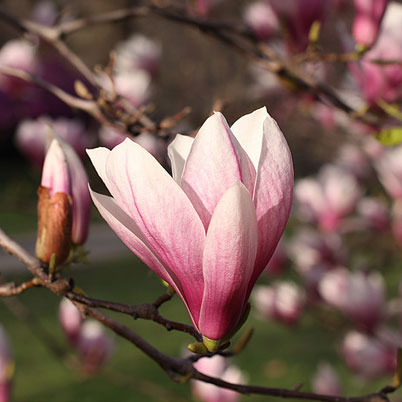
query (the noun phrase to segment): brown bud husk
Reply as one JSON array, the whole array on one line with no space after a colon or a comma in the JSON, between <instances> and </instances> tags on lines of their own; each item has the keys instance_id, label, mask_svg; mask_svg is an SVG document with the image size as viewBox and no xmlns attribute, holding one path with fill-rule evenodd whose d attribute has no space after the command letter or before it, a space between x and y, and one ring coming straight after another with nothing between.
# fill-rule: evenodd
<instances>
[{"instance_id":1,"label":"brown bud husk","mask_svg":"<svg viewBox=\"0 0 402 402\"><path fill-rule=\"evenodd\" d=\"M40 261L48 264L53 254L55 255L55 262L58 266L65 261L69 255L72 243L72 201L70 195L63 193L55 193L51 199L49 189L46 187L40 186L38 190L39 201L38 202L38 235L36 245L36 254Z\"/></svg>"}]
</instances>

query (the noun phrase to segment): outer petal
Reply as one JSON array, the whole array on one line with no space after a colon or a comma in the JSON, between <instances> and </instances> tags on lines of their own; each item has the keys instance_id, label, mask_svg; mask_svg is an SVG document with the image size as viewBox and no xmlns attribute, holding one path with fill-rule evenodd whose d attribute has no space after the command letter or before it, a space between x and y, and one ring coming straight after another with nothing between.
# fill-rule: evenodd
<instances>
[{"instance_id":1,"label":"outer petal","mask_svg":"<svg viewBox=\"0 0 402 402\"><path fill-rule=\"evenodd\" d=\"M264 122L269 116L265 107L263 107L249 114L243 116L234 123L231 127L232 132L233 132L240 144L247 153L253 163L256 170L258 169L260 157Z\"/></svg>"},{"instance_id":2,"label":"outer petal","mask_svg":"<svg viewBox=\"0 0 402 402\"><path fill-rule=\"evenodd\" d=\"M180 184L182 174L184 169L185 163L190 152L192 145L194 141L194 138L185 135L177 134L174 140L169 144L168 149L168 155L171 162L172 170L172 175L175 181Z\"/></svg>"},{"instance_id":3,"label":"outer petal","mask_svg":"<svg viewBox=\"0 0 402 402\"><path fill-rule=\"evenodd\" d=\"M109 155L111 151L107 148L103 147L99 147L94 149L87 149L87 153L98 174L110 192L109 184L106 173L106 162Z\"/></svg>"},{"instance_id":4,"label":"outer petal","mask_svg":"<svg viewBox=\"0 0 402 402\"><path fill-rule=\"evenodd\" d=\"M208 118L199 131L187 159L182 177L181 185L196 209L205 227L208 228L210 219L218 202L227 189L237 181L242 181L252 194L255 180L255 170L249 158L230 130L225 119L221 113L216 113Z\"/></svg>"},{"instance_id":5,"label":"outer petal","mask_svg":"<svg viewBox=\"0 0 402 402\"><path fill-rule=\"evenodd\" d=\"M206 240L203 259L204 281L204 294L199 322L199 328L202 334L211 339L221 339L230 333L235 327L244 311L249 281L252 274L257 251L258 231L254 205L250 194L242 183L238 182L228 189L219 202L212 217L209 227Z\"/></svg>"},{"instance_id":6,"label":"outer petal","mask_svg":"<svg viewBox=\"0 0 402 402\"><path fill-rule=\"evenodd\" d=\"M109 190L119 205L134 221L147 241L152 252L160 259L163 264L174 272L182 285L185 298L196 321L198 317L203 291L202 254L205 237L205 232L201 222L191 203L179 186L151 155L140 146L131 140L127 139L111 151L106 162L106 172Z\"/></svg>"},{"instance_id":7,"label":"outer petal","mask_svg":"<svg viewBox=\"0 0 402 402\"><path fill-rule=\"evenodd\" d=\"M293 167L291 155L286 140L276 122L266 112L266 118L263 122L261 152L258 164L256 183L254 191L254 201L258 223L258 249L256 263L250 285L249 290L250 292L256 280L269 261L286 225L289 215L292 203L294 182Z\"/></svg>"},{"instance_id":8,"label":"outer petal","mask_svg":"<svg viewBox=\"0 0 402 402\"><path fill-rule=\"evenodd\" d=\"M95 192L90 189L90 193L93 201L102 216L112 229L123 242L132 251L153 271L159 276L171 285L183 300L191 316L191 313L185 300L180 282L174 273L167 267L165 267L155 254L151 250L146 240L138 227L134 222L117 204L113 198Z\"/></svg>"}]
</instances>

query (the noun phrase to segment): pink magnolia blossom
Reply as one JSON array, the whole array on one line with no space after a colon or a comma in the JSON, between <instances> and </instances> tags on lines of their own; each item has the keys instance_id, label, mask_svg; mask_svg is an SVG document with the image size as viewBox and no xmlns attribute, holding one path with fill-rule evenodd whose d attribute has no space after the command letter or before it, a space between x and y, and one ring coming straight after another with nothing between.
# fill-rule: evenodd
<instances>
[{"instance_id":1,"label":"pink magnolia blossom","mask_svg":"<svg viewBox=\"0 0 402 402\"><path fill-rule=\"evenodd\" d=\"M402 13L402 5L392 1L388 6L381 26L381 30L376 43L371 50L366 53L360 62L349 64L351 71L362 90L365 98L370 104L375 105L378 100L383 100L387 102L394 102L400 100L402 93L402 66L398 64L379 65L370 61L373 60L394 60L396 55L402 54L402 31L401 27ZM383 0L379 0L378 3L383 3Z\"/></svg>"},{"instance_id":2,"label":"pink magnolia blossom","mask_svg":"<svg viewBox=\"0 0 402 402\"><path fill-rule=\"evenodd\" d=\"M265 270L266 273L273 276L281 274L286 267L287 262L288 258L285 246L282 238L274 252Z\"/></svg>"},{"instance_id":3,"label":"pink magnolia blossom","mask_svg":"<svg viewBox=\"0 0 402 402\"><path fill-rule=\"evenodd\" d=\"M44 163L41 184L39 191L38 216L38 234L36 246L36 253L38 258L45 263L49 263L53 255L56 255L57 264L63 263L68 256L72 244L80 245L84 243L88 235L90 212L90 198L88 190L88 179L81 161L72 148L60 138L54 138L50 145Z\"/></svg>"},{"instance_id":4,"label":"pink magnolia blossom","mask_svg":"<svg viewBox=\"0 0 402 402\"><path fill-rule=\"evenodd\" d=\"M365 227L373 228L379 231L384 231L388 229L390 225L390 218L388 209L386 204L380 199L369 197L365 197L359 201L357 208L358 213L362 219Z\"/></svg>"},{"instance_id":5,"label":"pink magnolia blossom","mask_svg":"<svg viewBox=\"0 0 402 402\"><path fill-rule=\"evenodd\" d=\"M10 342L2 325L0 323L0 402L11 402L11 386L14 369L14 364L11 346Z\"/></svg>"},{"instance_id":6,"label":"pink magnolia blossom","mask_svg":"<svg viewBox=\"0 0 402 402\"><path fill-rule=\"evenodd\" d=\"M104 329L101 324L93 320L86 320L81 326L77 343L78 352L79 352L83 368L87 375L92 375L102 367L110 357L114 350L114 340Z\"/></svg>"},{"instance_id":7,"label":"pink magnolia blossom","mask_svg":"<svg viewBox=\"0 0 402 402\"><path fill-rule=\"evenodd\" d=\"M85 126L80 120L74 119L70 119L61 117L56 119L52 119L46 116L43 116L35 120L24 120L18 125L15 140L16 144L19 149L29 160L35 167L41 167L43 163L44 159L51 137L50 133L52 129L62 138L73 147L77 154L82 158L85 153L85 149L93 145L95 138L87 132Z\"/></svg>"},{"instance_id":8,"label":"pink magnolia blossom","mask_svg":"<svg viewBox=\"0 0 402 402\"><path fill-rule=\"evenodd\" d=\"M143 70L154 76L157 71L161 54L161 45L158 43L142 35L136 34L127 40L121 43L116 47L115 68L119 71Z\"/></svg>"},{"instance_id":9,"label":"pink magnolia blossom","mask_svg":"<svg viewBox=\"0 0 402 402\"><path fill-rule=\"evenodd\" d=\"M218 5L221 1L222 0L187 0L189 13L192 14L197 14L202 17L206 19L209 15L212 9Z\"/></svg>"},{"instance_id":10,"label":"pink magnolia blossom","mask_svg":"<svg viewBox=\"0 0 402 402\"><path fill-rule=\"evenodd\" d=\"M336 165L339 166L360 180L367 177L370 172L370 168L369 161L364 151L359 147L355 145L349 144L344 144L340 149L338 155L336 159Z\"/></svg>"},{"instance_id":11,"label":"pink magnolia blossom","mask_svg":"<svg viewBox=\"0 0 402 402\"><path fill-rule=\"evenodd\" d=\"M391 197L395 200L402 199L402 162L401 164L402 157L402 146L401 145L384 150L382 155L376 160L375 165L376 170L378 174L378 177L385 189Z\"/></svg>"},{"instance_id":12,"label":"pink magnolia blossom","mask_svg":"<svg viewBox=\"0 0 402 402\"><path fill-rule=\"evenodd\" d=\"M356 14L353 26L353 36L357 43L367 46L372 46L375 42L377 38L381 22L389 0L354 0L355 10L356 8Z\"/></svg>"},{"instance_id":13,"label":"pink magnolia blossom","mask_svg":"<svg viewBox=\"0 0 402 402\"><path fill-rule=\"evenodd\" d=\"M322 230L330 232L339 230L343 219L353 212L361 194L358 183L355 178L343 169L333 165L328 165L322 168L317 178L305 178L298 181L295 187L295 198L302 216L308 220L317 223Z\"/></svg>"},{"instance_id":14,"label":"pink magnolia blossom","mask_svg":"<svg viewBox=\"0 0 402 402\"><path fill-rule=\"evenodd\" d=\"M288 251L289 255L295 264L295 268L303 275L307 274L311 268L318 265L326 267L327 270L331 269L345 261L345 251L343 247L341 237L336 234L331 234L323 235L311 229L304 228L297 231L290 240L288 246Z\"/></svg>"},{"instance_id":15,"label":"pink magnolia blossom","mask_svg":"<svg viewBox=\"0 0 402 402\"><path fill-rule=\"evenodd\" d=\"M327 273L320 282L319 287L320 294L325 301L332 306L338 309L364 329L370 331L376 328L382 321L384 317L385 307L385 292L383 279L379 273L350 272L344 268L340 268Z\"/></svg>"},{"instance_id":16,"label":"pink magnolia blossom","mask_svg":"<svg viewBox=\"0 0 402 402\"><path fill-rule=\"evenodd\" d=\"M64 298L60 304L59 309L59 320L63 330L68 340L72 345L76 345L78 340L81 327L83 320L82 315L73 303L68 299Z\"/></svg>"},{"instance_id":17,"label":"pink magnolia blossom","mask_svg":"<svg viewBox=\"0 0 402 402\"><path fill-rule=\"evenodd\" d=\"M198 371L206 375L219 378L225 381L236 384L245 383L245 377L241 371L234 365L229 365L224 357L217 355L210 358L201 358L193 365ZM192 384L192 389L193 395L203 402L235 402L239 400L241 396L241 394L231 390L218 387L214 385L199 381L193 379Z\"/></svg>"},{"instance_id":18,"label":"pink magnolia blossom","mask_svg":"<svg viewBox=\"0 0 402 402\"><path fill-rule=\"evenodd\" d=\"M253 293L253 300L259 313L265 318L278 321L289 325L293 325L297 323L301 315L303 309L304 299L303 293L294 283L282 281L276 283L272 286L257 286Z\"/></svg>"},{"instance_id":19,"label":"pink magnolia blossom","mask_svg":"<svg viewBox=\"0 0 402 402\"><path fill-rule=\"evenodd\" d=\"M312 24L316 21L323 23L332 5L332 0L269 0L269 3L277 14L278 18L284 22L290 49L294 51L303 51L307 48L309 34Z\"/></svg>"},{"instance_id":20,"label":"pink magnolia blossom","mask_svg":"<svg viewBox=\"0 0 402 402\"><path fill-rule=\"evenodd\" d=\"M244 20L254 34L259 40L264 41L269 40L279 29L279 21L276 15L268 3L264 1L258 1L252 3L247 6L244 12Z\"/></svg>"},{"instance_id":21,"label":"pink magnolia blossom","mask_svg":"<svg viewBox=\"0 0 402 402\"><path fill-rule=\"evenodd\" d=\"M402 200L397 200L394 204L392 208L392 231L394 238L397 243L397 244L402 245Z\"/></svg>"},{"instance_id":22,"label":"pink magnolia blossom","mask_svg":"<svg viewBox=\"0 0 402 402\"><path fill-rule=\"evenodd\" d=\"M396 349L393 347L377 339L353 330L347 334L342 343L342 354L348 367L364 378L368 379L372 379L377 377L394 373L396 360Z\"/></svg>"},{"instance_id":23,"label":"pink magnolia blossom","mask_svg":"<svg viewBox=\"0 0 402 402\"><path fill-rule=\"evenodd\" d=\"M11 40L4 44L0 51L0 66L3 66L25 71L31 73L35 73L38 68L38 62L37 58L36 47L28 41L24 39L14 39L16 40ZM21 90L29 85L28 83L17 78L7 76L0 74L0 90L14 95L18 94Z\"/></svg>"},{"instance_id":24,"label":"pink magnolia blossom","mask_svg":"<svg viewBox=\"0 0 402 402\"><path fill-rule=\"evenodd\" d=\"M342 393L341 387L338 375L330 363L320 363L314 376L312 380L312 388L315 393L327 395L340 396Z\"/></svg>"},{"instance_id":25,"label":"pink magnolia blossom","mask_svg":"<svg viewBox=\"0 0 402 402\"><path fill-rule=\"evenodd\" d=\"M256 280L268 263L285 227L291 207L293 187L293 170L290 152L285 139L276 123L268 114L264 107L239 119L230 128L222 114L216 113L207 119L195 138L179 135L169 146L168 152L172 164L173 178L162 168L152 156L136 143L127 139L111 151L103 147L87 151L93 164L113 197L106 196L92 192L93 201L104 218L125 244L143 260L153 271L172 286L182 299L197 330L210 340L221 340L231 334L245 311L249 295Z\"/></svg>"}]
</instances>

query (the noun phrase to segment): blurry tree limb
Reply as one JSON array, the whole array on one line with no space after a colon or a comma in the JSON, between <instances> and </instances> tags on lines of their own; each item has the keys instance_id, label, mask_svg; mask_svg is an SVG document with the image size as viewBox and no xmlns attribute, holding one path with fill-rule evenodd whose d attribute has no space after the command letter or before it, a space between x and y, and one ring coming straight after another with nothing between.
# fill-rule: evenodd
<instances>
[{"instance_id":1,"label":"blurry tree limb","mask_svg":"<svg viewBox=\"0 0 402 402\"><path fill-rule=\"evenodd\" d=\"M60 23L52 27L45 27L33 22L19 19L0 7L0 16L18 29L27 32L35 33L52 45L76 67L88 79L81 65L63 49L64 43L62 39L66 36L96 24L113 23L136 17L147 17L153 15L178 23L193 27L227 45L251 59L259 63L267 70L284 80L289 82L298 90L312 94L320 101L341 110L346 113L352 118L357 119L371 125L380 126L381 122L378 116L369 112L362 114L355 110L336 94L334 90L325 84L317 82L314 78L300 71L292 65L293 60L285 60L278 56L274 50L268 46L259 42L251 33L247 27L241 24L233 24L209 21L195 17L187 16L183 10L171 7L159 7L152 5L146 6L136 6L124 9L116 10L88 17ZM347 61L351 58L356 58L356 54L326 55L320 56L315 53L313 57L331 60ZM88 81L96 85L93 79Z\"/></svg>"},{"instance_id":2,"label":"blurry tree limb","mask_svg":"<svg viewBox=\"0 0 402 402\"><path fill-rule=\"evenodd\" d=\"M332 402L389 402L388 394L396 390L392 387L386 387L378 392L358 397L346 397L323 395L291 389L274 388L230 383L201 373L194 368L192 358L173 358L164 354L126 326L96 310L92 305L106 306L112 310L123 309L122 305L116 303L100 301L95 299L85 298L71 291L73 284L71 280L59 279L52 282L36 258L9 237L0 228L0 246L7 252L17 257L40 282L44 286L56 294L70 298L83 313L101 323L134 345L155 362L174 380L180 382L187 379L203 381L223 388L230 389L243 394L256 394L313 401ZM155 301L153 305L156 310L164 302L170 300L171 295L165 295Z\"/></svg>"}]
</instances>

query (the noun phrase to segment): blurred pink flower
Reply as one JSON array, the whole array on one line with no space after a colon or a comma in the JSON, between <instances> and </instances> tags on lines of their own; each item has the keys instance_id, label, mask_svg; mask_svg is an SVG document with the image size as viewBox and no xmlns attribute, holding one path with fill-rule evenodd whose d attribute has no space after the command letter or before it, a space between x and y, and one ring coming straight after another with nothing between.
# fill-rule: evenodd
<instances>
[{"instance_id":1,"label":"blurred pink flower","mask_svg":"<svg viewBox=\"0 0 402 402\"><path fill-rule=\"evenodd\" d=\"M398 64L381 65L371 62L371 60L394 60L397 55L401 54L402 50L402 30L401 26L402 14L402 5L392 1L388 6L381 26L381 30L376 43L371 50L366 53L360 62L349 64L351 71L362 90L365 98L371 105L376 105L377 100L383 100L387 102L394 102L401 99L402 91L402 66ZM383 3L383 0L379 0L378 3Z\"/></svg>"},{"instance_id":2,"label":"blurred pink flower","mask_svg":"<svg viewBox=\"0 0 402 402\"><path fill-rule=\"evenodd\" d=\"M360 180L367 177L370 172L370 166L369 161L365 153L361 148L356 145L348 144L344 144L340 149L337 157L335 162L337 166L339 166Z\"/></svg>"},{"instance_id":3,"label":"blurred pink flower","mask_svg":"<svg viewBox=\"0 0 402 402\"><path fill-rule=\"evenodd\" d=\"M207 357L199 359L194 365L197 370L203 374L219 378L225 381L236 384L240 384L245 382L245 377L241 371L234 365L229 365L227 361L223 356L216 355L209 358ZM239 400L241 396L241 394L231 390L218 387L214 385L199 381L193 379L192 384L192 391L194 396L203 402L235 402Z\"/></svg>"},{"instance_id":4,"label":"blurred pink flower","mask_svg":"<svg viewBox=\"0 0 402 402\"><path fill-rule=\"evenodd\" d=\"M402 200L398 200L396 201L395 201L393 206L391 215L392 221L392 231L394 238L397 243L398 244L402 246Z\"/></svg>"},{"instance_id":5,"label":"blurred pink flower","mask_svg":"<svg viewBox=\"0 0 402 402\"><path fill-rule=\"evenodd\" d=\"M388 209L386 204L380 199L369 197L365 197L360 200L357 206L357 211L363 221L364 227L372 228L378 231L384 231L388 229L390 225L390 218Z\"/></svg>"},{"instance_id":6,"label":"blurred pink flower","mask_svg":"<svg viewBox=\"0 0 402 402\"><path fill-rule=\"evenodd\" d=\"M161 54L161 45L153 40L139 34L135 34L127 40L121 43L116 47L115 66L116 70L120 72L124 71L128 72L138 70L143 70L152 75L155 75L159 66L159 61Z\"/></svg>"},{"instance_id":7,"label":"blurred pink flower","mask_svg":"<svg viewBox=\"0 0 402 402\"><path fill-rule=\"evenodd\" d=\"M283 237L279 242L277 247L274 252L267 266L266 267L265 272L269 274L270 275L275 276L281 274L286 267L286 266L288 259L287 253L285 247Z\"/></svg>"},{"instance_id":8,"label":"blurred pink flower","mask_svg":"<svg viewBox=\"0 0 402 402\"><path fill-rule=\"evenodd\" d=\"M81 327L83 320L82 315L80 312L70 300L64 297L60 304L59 309L59 320L65 335L70 343L75 346L77 344Z\"/></svg>"},{"instance_id":9,"label":"blurred pink flower","mask_svg":"<svg viewBox=\"0 0 402 402\"><path fill-rule=\"evenodd\" d=\"M377 38L381 22L389 0L354 0L354 2L356 13L355 19L353 25L353 34L355 41L359 44L366 46L372 46L375 42Z\"/></svg>"},{"instance_id":10,"label":"blurred pink flower","mask_svg":"<svg viewBox=\"0 0 402 402\"><path fill-rule=\"evenodd\" d=\"M69 144L73 147L77 154L82 158L85 154L85 149L94 145L95 139L87 130L85 126L80 120L63 118L52 119L46 116L43 116L35 120L22 120L17 128L15 140L16 144L19 149L29 160L33 165L39 168L42 166L44 159L51 137L51 128Z\"/></svg>"},{"instance_id":11,"label":"blurred pink flower","mask_svg":"<svg viewBox=\"0 0 402 402\"><path fill-rule=\"evenodd\" d=\"M297 323L303 311L304 299L303 292L293 282L285 281L277 282L271 286L257 286L253 292L252 297L258 312L265 318L278 321L288 325L293 325Z\"/></svg>"},{"instance_id":12,"label":"blurred pink flower","mask_svg":"<svg viewBox=\"0 0 402 402\"><path fill-rule=\"evenodd\" d=\"M87 375L92 375L102 368L113 352L115 347L114 340L104 329L101 324L93 320L87 320L82 324L77 342L77 347L81 360L83 369Z\"/></svg>"},{"instance_id":13,"label":"blurred pink flower","mask_svg":"<svg viewBox=\"0 0 402 402\"><path fill-rule=\"evenodd\" d=\"M14 363L12 351L10 342L4 329L0 323L0 402L11 402L11 389L12 381L14 370Z\"/></svg>"},{"instance_id":14,"label":"blurred pink flower","mask_svg":"<svg viewBox=\"0 0 402 402\"><path fill-rule=\"evenodd\" d=\"M312 382L312 386L313 392L320 394L338 396L342 395L342 390L340 384L339 378L337 374L331 364L327 363L319 363L317 370L313 377Z\"/></svg>"},{"instance_id":15,"label":"blurred pink flower","mask_svg":"<svg viewBox=\"0 0 402 402\"><path fill-rule=\"evenodd\" d=\"M315 266L324 266L327 270L345 262L346 254L343 246L341 237L336 234L331 234L323 235L311 229L305 228L297 230L288 243L288 253L295 264L295 268L303 275L307 275L310 269Z\"/></svg>"},{"instance_id":16,"label":"blurred pink flower","mask_svg":"<svg viewBox=\"0 0 402 402\"><path fill-rule=\"evenodd\" d=\"M243 18L245 22L249 27L256 37L261 41L265 41L269 40L272 36L278 32L280 27L278 18L268 3L260 0L249 4L245 9Z\"/></svg>"},{"instance_id":17,"label":"blurred pink flower","mask_svg":"<svg viewBox=\"0 0 402 402\"><path fill-rule=\"evenodd\" d=\"M203 18L206 19L209 15L212 9L218 5L222 0L187 0L188 8L190 14L197 14Z\"/></svg>"},{"instance_id":18,"label":"blurred pink flower","mask_svg":"<svg viewBox=\"0 0 402 402\"><path fill-rule=\"evenodd\" d=\"M402 199L402 162L401 164L402 156L402 145L391 148L385 149L380 157L376 160L374 165L378 174L378 177L388 194L395 200Z\"/></svg>"},{"instance_id":19,"label":"blurred pink flower","mask_svg":"<svg viewBox=\"0 0 402 402\"><path fill-rule=\"evenodd\" d=\"M377 377L394 373L396 366L396 349L388 345L373 337L360 333L356 331L352 331L347 334L342 343L342 354L348 367L364 378L368 379L372 379Z\"/></svg>"},{"instance_id":20,"label":"blurred pink flower","mask_svg":"<svg viewBox=\"0 0 402 402\"><path fill-rule=\"evenodd\" d=\"M351 272L343 268L339 268L325 274L319 285L319 290L322 297L328 304L338 309L352 320L361 328L367 331L371 331L377 327L384 319L385 307L385 295L384 282L382 276L377 272L373 273Z\"/></svg>"},{"instance_id":21,"label":"blurred pink flower","mask_svg":"<svg viewBox=\"0 0 402 402\"><path fill-rule=\"evenodd\" d=\"M298 210L301 216L309 221L316 223L322 230L330 232L339 230L343 219L353 212L361 194L359 186L355 178L343 169L333 165L327 165L321 169L317 178L305 178L298 181L295 186L295 199L298 206Z\"/></svg>"},{"instance_id":22,"label":"blurred pink flower","mask_svg":"<svg viewBox=\"0 0 402 402\"><path fill-rule=\"evenodd\" d=\"M312 24L316 21L323 23L332 6L332 0L269 0L269 3L277 14L279 20L283 21L285 26L289 46L292 51L300 52L305 50L308 44L308 38Z\"/></svg>"},{"instance_id":23,"label":"blurred pink flower","mask_svg":"<svg viewBox=\"0 0 402 402\"><path fill-rule=\"evenodd\" d=\"M21 70L31 73L35 73L38 68L38 64L36 48L32 43L24 39L14 39L5 43L0 50L0 66L9 67L14 69ZM3 74L0 74L0 89L8 94L13 96L19 94L21 90L30 85L31 84L17 78L7 76Z\"/></svg>"},{"instance_id":24,"label":"blurred pink flower","mask_svg":"<svg viewBox=\"0 0 402 402\"><path fill-rule=\"evenodd\" d=\"M168 152L172 165L173 178L168 175L152 156L136 143L127 139L111 151L105 148L90 149L88 153L99 175L114 198L92 192L93 201L104 218L127 246L141 258L153 271L172 286L182 299L197 330L210 340L219 341L230 335L244 313L250 293L256 280L267 265L283 232L291 207L293 187L293 170L291 156L285 139L276 123L268 114L265 107L241 118L230 128L222 114L216 113L207 119L195 138L179 135L169 146Z\"/></svg>"}]
</instances>

